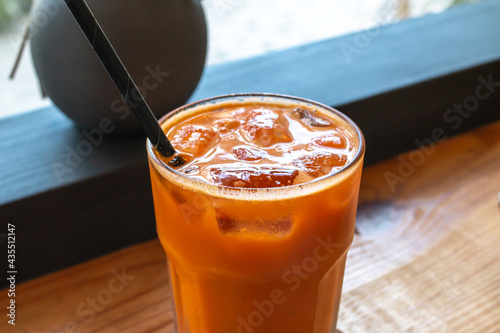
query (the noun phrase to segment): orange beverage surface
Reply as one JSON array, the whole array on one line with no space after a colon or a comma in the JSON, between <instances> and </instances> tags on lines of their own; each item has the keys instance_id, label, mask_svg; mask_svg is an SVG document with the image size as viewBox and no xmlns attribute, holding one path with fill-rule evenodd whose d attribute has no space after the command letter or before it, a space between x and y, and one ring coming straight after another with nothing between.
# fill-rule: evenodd
<instances>
[{"instance_id":1,"label":"orange beverage surface","mask_svg":"<svg viewBox=\"0 0 500 333\"><path fill-rule=\"evenodd\" d=\"M150 166L158 235L167 254L175 300L178 329L180 333L327 333L336 325L346 254L352 240L362 162L363 146L361 134L348 120L317 105L296 100L245 98L198 105L167 117L162 125L174 147L187 162L174 171L150 147Z\"/></svg>"}]
</instances>

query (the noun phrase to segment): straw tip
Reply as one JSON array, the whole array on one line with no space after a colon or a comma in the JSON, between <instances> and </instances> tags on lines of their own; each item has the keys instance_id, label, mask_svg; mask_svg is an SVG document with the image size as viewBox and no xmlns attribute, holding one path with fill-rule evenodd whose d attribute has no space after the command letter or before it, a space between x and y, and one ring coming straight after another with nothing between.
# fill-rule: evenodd
<instances>
[{"instance_id":1,"label":"straw tip","mask_svg":"<svg viewBox=\"0 0 500 333\"><path fill-rule=\"evenodd\" d=\"M187 162L185 158L181 155L179 154L175 154L172 159L169 160L167 164L171 167L175 168L179 167L183 165Z\"/></svg>"}]
</instances>

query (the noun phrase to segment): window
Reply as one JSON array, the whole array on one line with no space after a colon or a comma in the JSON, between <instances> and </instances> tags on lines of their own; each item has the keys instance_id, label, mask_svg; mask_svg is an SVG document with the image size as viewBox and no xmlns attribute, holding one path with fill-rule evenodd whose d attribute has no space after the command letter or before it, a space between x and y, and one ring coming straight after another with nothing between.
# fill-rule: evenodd
<instances>
[{"instance_id":1,"label":"window","mask_svg":"<svg viewBox=\"0 0 500 333\"><path fill-rule=\"evenodd\" d=\"M441 11L453 5L478 0L373 0L351 1L297 0L254 0L250 1L240 0L203 0L209 31L209 46L207 60L207 65L223 63L332 37L397 21L403 19ZM26 48L14 80L10 81L7 76L11 69L20 44L31 0L0 0L0 73L2 73L0 95L4 107L0 109L0 117L34 109L51 104L49 98L42 99L41 93L31 61L28 47Z\"/></svg>"}]
</instances>

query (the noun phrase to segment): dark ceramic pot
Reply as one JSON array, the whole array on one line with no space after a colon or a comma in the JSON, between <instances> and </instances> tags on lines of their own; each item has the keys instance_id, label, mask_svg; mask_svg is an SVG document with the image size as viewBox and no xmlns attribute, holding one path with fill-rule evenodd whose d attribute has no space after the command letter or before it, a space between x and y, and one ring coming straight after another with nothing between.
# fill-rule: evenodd
<instances>
[{"instance_id":1,"label":"dark ceramic pot","mask_svg":"<svg viewBox=\"0 0 500 333\"><path fill-rule=\"evenodd\" d=\"M207 43L207 35L205 17L199 0L86 0L89 6L136 83L141 89L154 113L158 118L186 102L196 87L204 67ZM30 39L34 66L42 88L60 110L80 126L89 129L98 128L102 119L110 118L117 127L113 133L138 132L139 128L133 115L124 101L62 0L36 0L32 10L31 34Z\"/></svg>"}]
</instances>

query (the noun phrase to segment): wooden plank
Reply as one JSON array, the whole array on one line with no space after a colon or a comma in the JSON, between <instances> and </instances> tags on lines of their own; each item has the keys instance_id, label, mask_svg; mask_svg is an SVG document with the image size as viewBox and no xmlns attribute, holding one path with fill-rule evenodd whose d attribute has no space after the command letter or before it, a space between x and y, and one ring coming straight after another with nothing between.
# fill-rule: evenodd
<instances>
[{"instance_id":1,"label":"wooden plank","mask_svg":"<svg viewBox=\"0 0 500 333\"><path fill-rule=\"evenodd\" d=\"M348 257L338 328L345 332L497 332L500 325L500 224L500 208L496 197L500 190L500 121L431 147L428 155L420 149L364 169L357 224L359 233L355 238ZM172 332L172 308L163 250L158 241L153 240L59 272L18 285L16 292L17 317L16 328L9 327L5 319L0 322L0 331L13 332ZM392 189L386 179L388 173L402 177ZM7 290L1 290L0 303L7 304ZM413 161L407 168L407 173L403 174L404 161ZM117 273L130 277L122 280L115 279ZM424 156L419 164L418 156Z\"/></svg>"},{"instance_id":2,"label":"wooden plank","mask_svg":"<svg viewBox=\"0 0 500 333\"><path fill-rule=\"evenodd\" d=\"M169 294L164 254L158 241L151 241L112 254L29 282L19 286L16 292L17 316L16 328L10 327L4 319L0 323L0 332L49 332L53 333L72 332L165 332L164 328L173 323ZM6 293L3 293L1 302L5 304Z\"/></svg>"},{"instance_id":3,"label":"wooden plank","mask_svg":"<svg viewBox=\"0 0 500 333\"><path fill-rule=\"evenodd\" d=\"M17 277L20 281L52 272L57 268L67 267L136 243L142 242L156 237L156 231L153 202L147 165L141 165L120 171L91 178L84 182L34 196L30 204L26 207L26 201L13 202L2 209L2 222L15 224L18 241L16 245L19 271ZM1 286L5 286L7 281L3 280ZM0 246L6 252L3 242Z\"/></svg>"},{"instance_id":4,"label":"wooden plank","mask_svg":"<svg viewBox=\"0 0 500 333\"><path fill-rule=\"evenodd\" d=\"M499 118L500 96L498 87L470 113L455 130L453 122L444 119L445 113L456 103L462 103L475 94L481 77L500 81L500 21L496 15L500 10L500 0L493 0L455 9L442 14L404 22L382 28L351 62L347 62L340 47L344 43L352 44L360 34L352 34L251 59L209 68L192 99L238 91L263 91L285 93L311 98L339 108L359 124L367 140L366 164L382 160L404 151L416 148L415 140L428 138L434 128L441 127L449 137ZM89 139L54 107L0 120L0 217L4 220L19 225L19 234L25 241L19 244L19 252L24 254L22 279L33 278L152 237L155 233L143 137L106 137L97 144L90 143L93 149L58 177L53 167L58 163L68 165L66 158L81 145L89 146ZM72 244L86 244L98 225L100 238L115 240L104 244L94 239L88 250L74 251ZM63 236L50 237L69 230L73 238L53 244ZM109 193L109 185L114 188L120 199ZM114 231L117 225L121 226L119 234ZM134 185L126 185L132 178ZM0 287L7 282L1 280Z\"/></svg>"},{"instance_id":5,"label":"wooden plank","mask_svg":"<svg viewBox=\"0 0 500 333\"><path fill-rule=\"evenodd\" d=\"M367 168L363 177L360 200L360 220L358 224L360 235L355 241L348 259L339 327L349 332L498 332L500 325L500 206L497 197L500 191L500 123L488 126L438 145L430 155L418 150ZM399 176L399 170L407 172L392 190L385 179L389 172ZM404 171L405 161L416 161L420 152L424 158L422 164L414 163ZM378 221L379 228L373 228L373 224Z\"/></svg>"}]
</instances>

